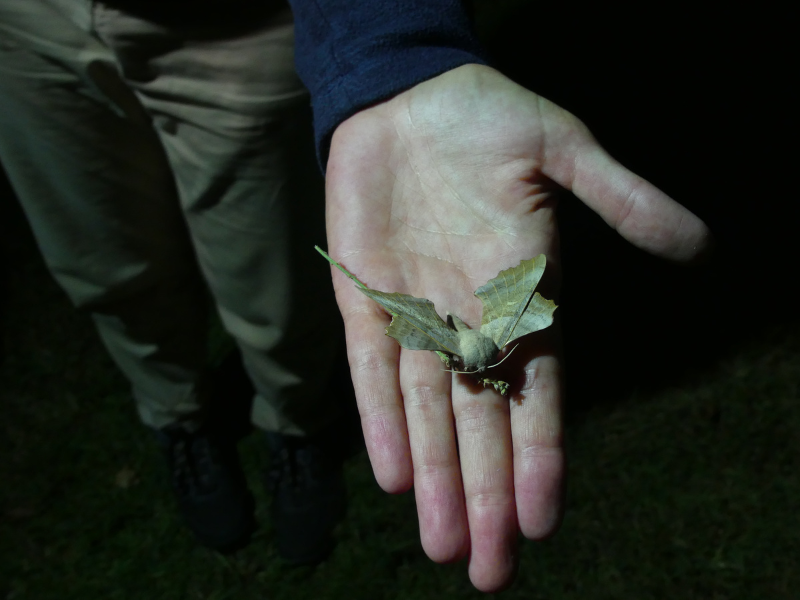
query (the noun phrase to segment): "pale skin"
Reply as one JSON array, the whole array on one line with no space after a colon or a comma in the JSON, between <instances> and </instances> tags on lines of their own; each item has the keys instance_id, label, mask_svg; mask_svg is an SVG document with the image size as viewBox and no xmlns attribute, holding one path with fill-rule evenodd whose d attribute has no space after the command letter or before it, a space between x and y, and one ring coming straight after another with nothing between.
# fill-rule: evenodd
<instances>
[{"instance_id":1,"label":"pale skin","mask_svg":"<svg viewBox=\"0 0 800 600\"><path fill-rule=\"evenodd\" d=\"M472 292L503 269L542 253L547 255L548 298L554 297L559 267L557 228L552 192L559 186L570 190L631 243L655 255L678 261L691 261L707 248L711 236L702 220L610 157L576 117L484 66L465 65L420 84L343 122L334 133L327 170L327 220L329 253L371 288L431 299L442 316L447 311L460 315L472 328L480 326L481 304ZM335 268L332 277L345 325L350 366L369 455L378 484L390 494L415 489L423 551L435 562L448 562L469 556L469 578L479 590L496 591L511 583L515 571L518 532L533 540L553 534L560 521L564 471L561 363L557 325L530 335L512 358L521 376L508 397L469 383L467 376L448 373L433 352L405 350L383 333L391 318Z\"/></svg>"}]
</instances>

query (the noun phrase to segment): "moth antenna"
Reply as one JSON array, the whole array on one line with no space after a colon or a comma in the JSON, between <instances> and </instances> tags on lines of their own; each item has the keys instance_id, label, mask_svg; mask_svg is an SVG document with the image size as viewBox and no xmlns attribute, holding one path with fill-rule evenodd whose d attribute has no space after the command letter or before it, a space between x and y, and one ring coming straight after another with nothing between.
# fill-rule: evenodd
<instances>
[{"instance_id":1,"label":"moth antenna","mask_svg":"<svg viewBox=\"0 0 800 600\"><path fill-rule=\"evenodd\" d=\"M350 272L339 263L331 258L327 253L318 246L314 245L315 249L319 253L332 265L336 267L346 275L346 276L357 284L357 286L363 289L368 289L366 285L358 279L355 275Z\"/></svg>"},{"instance_id":2,"label":"moth antenna","mask_svg":"<svg viewBox=\"0 0 800 600\"><path fill-rule=\"evenodd\" d=\"M493 368L500 365L503 362L510 356L519 344L518 344L513 347L511 351L509 351L507 355L497 363L486 368Z\"/></svg>"}]
</instances>

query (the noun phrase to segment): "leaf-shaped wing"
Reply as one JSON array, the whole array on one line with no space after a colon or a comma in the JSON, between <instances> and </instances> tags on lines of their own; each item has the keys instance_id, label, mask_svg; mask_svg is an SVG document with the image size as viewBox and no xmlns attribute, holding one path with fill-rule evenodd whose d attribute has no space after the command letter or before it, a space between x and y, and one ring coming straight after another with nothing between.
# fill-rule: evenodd
<instances>
[{"instance_id":1,"label":"leaf-shaped wing","mask_svg":"<svg viewBox=\"0 0 800 600\"><path fill-rule=\"evenodd\" d=\"M385 333L397 340L402 347L413 350L430 350L444 352L453 355L459 355L458 334L445 323L437 313L433 303L429 300L422 298L416 298L406 294L381 292L367 288L359 288L362 292L385 308L394 318Z\"/></svg>"},{"instance_id":2,"label":"leaf-shaped wing","mask_svg":"<svg viewBox=\"0 0 800 600\"><path fill-rule=\"evenodd\" d=\"M499 319L495 326L500 333L500 338L505 340L502 347L527 334L544 329L552 324L554 311L558 307L552 300L546 299L536 292L525 310L518 320L513 316Z\"/></svg>"},{"instance_id":3,"label":"leaf-shaped wing","mask_svg":"<svg viewBox=\"0 0 800 600\"><path fill-rule=\"evenodd\" d=\"M500 349L510 342L529 333L546 328L553 322L553 314L556 308L555 303L534 292L544 272L546 264L545 254L521 262L518 266L500 272L497 276L478 289L475 294L483 303L481 333L492 338Z\"/></svg>"}]
</instances>

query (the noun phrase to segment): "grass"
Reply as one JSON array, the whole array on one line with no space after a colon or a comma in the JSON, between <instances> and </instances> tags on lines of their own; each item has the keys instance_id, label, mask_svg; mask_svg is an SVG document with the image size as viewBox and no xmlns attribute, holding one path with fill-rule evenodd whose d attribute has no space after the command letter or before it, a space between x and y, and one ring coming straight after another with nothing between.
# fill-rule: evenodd
<instances>
[{"instance_id":1,"label":"grass","mask_svg":"<svg viewBox=\"0 0 800 600\"><path fill-rule=\"evenodd\" d=\"M182 599L265 598L478 598L467 578L465 564L435 565L424 556L419 544L413 495L389 496L378 490L364 454L350 461L346 473L351 495L350 515L338 532L339 545L331 558L316 569L288 569L276 558L259 480L265 452L255 435L243 440L242 453L258 499L261 529L250 547L227 559L197 546L180 523L163 476L161 459L147 431L139 425L125 383L101 348L87 316L75 312L49 278L27 234L20 231L5 241L10 257L6 299L5 358L0 371L3 416L0 455L0 599L137 598ZM523 543L518 581L503 597L532 599L679 598L717 599L794 598L800 588L797 498L800 418L796 409L800 379L800 326L789 324L766 332L710 361L699 371L665 387L642 388L570 414L568 429L569 491L564 525L558 535L544 543Z\"/></svg>"},{"instance_id":2,"label":"grass","mask_svg":"<svg viewBox=\"0 0 800 600\"><path fill-rule=\"evenodd\" d=\"M519 63L513 72L543 94L585 118L618 158L708 219L726 250L722 267L701 273L673 270L639 257L567 199L560 206L566 279L561 303L569 355L567 433L569 468L567 506L562 530L546 543L522 543L519 577L503 598L563 600L637 599L788 600L800 596L799 440L800 329L789 275L797 270L789 250L797 220L776 216L778 202L788 206L792 191L768 191L769 177L758 178L757 203L740 174L777 173L774 162L755 163L766 145L747 130L763 130L762 112L751 108L759 94L741 94L741 67L751 83L755 72L732 58L720 66L716 42L711 55L698 52L700 40L678 27L659 39L648 26L634 32L605 5L578 19L572 5L542 4L507 24L497 6L478 1L483 35L497 35L496 57ZM288 569L276 558L259 477L265 450L253 435L240 447L258 504L261 529L250 547L228 559L198 547L179 521L152 436L138 422L126 385L101 348L87 316L74 312L47 274L28 235L0 191L0 252L7 264L0 393L0 599L330 599L477 598L462 563L444 566L431 563L420 550L413 495L389 496L379 491L363 454L347 463L350 514L338 531L339 546L329 560L315 569ZM674 27L685 22L701 31L741 31L733 27L718 28L716 11L707 20L673 11L662 15ZM696 45L683 63L674 49L676 39ZM524 2L503 0L504 11ZM217 335L215 348L225 348L226 340ZM752 45L741 46L754 63Z\"/></svg>"}]
</instances>

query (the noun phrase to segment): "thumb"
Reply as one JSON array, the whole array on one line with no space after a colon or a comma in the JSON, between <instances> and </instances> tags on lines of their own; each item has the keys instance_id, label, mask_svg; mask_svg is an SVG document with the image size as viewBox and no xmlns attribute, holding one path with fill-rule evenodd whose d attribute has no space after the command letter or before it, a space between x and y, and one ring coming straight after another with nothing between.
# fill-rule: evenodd
<instances>
[{"instance_id":1,"label":"thumb","mask_svg":"<svg viewBox=\"0 0 800 600\"><path fill-rule=\"evenodd\" d=\"M570 190L628 241L648 252L671 260L687 262L698 258L709 250L712 244L711 233L703 221L687 209L641 177L627 169L608 154L599 144L580 120L554 104L541 98L542 121L547 124L547 142L543 172L560 185Z\"/></svg>"}]
</instances>

